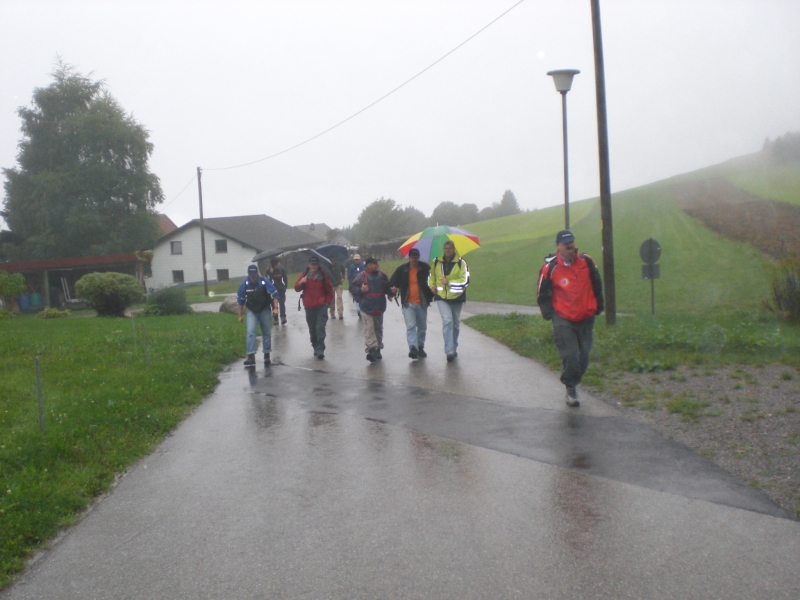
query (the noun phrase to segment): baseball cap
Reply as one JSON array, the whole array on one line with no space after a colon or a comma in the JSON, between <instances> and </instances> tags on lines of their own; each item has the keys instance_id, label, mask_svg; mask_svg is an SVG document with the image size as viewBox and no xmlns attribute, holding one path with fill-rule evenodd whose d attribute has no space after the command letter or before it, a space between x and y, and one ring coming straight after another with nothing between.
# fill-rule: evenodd
<instances>
[{"instance_id":1,"label":"baseball cap","mask_svg":"<svg viewBox=\"0 0 800 600\"><path fill-rule=\"evenodd\" d=\"M417 248L413 248L409 250L408 255L409 257L414 256L418 257L420 256L420 252Z\"/></svg>"},{"instance_id":2,"label":"baseball cap","mask_svg":"<svg viewBox=\"0 0 800 600\"><path fill-rule=\"evenodd\" d=\"M575 241L575 237L571 231L567 230L562 230L557 234L556 239L556 244L566 244Z\"/></svg>"},{"instance_id":3,"label":"baseball cap","mask_svg":"<svg viewBox=\"0 0 800 600\"><path fill-rule=\"evenodd\" d=\"M378 262L379 262L377 258L370 256L372 257L368 257L365 262L367 264L378 264Z\"/></svg>"},{"instance_id":4,"label":"baseball cap","mask_svg":"<svg viewBox=\"0 0 800 600\"><path fill-rule=\"evenodd\" d=\"M354 261L355 259L359 259L360 260L361 258L359 254L354 254L353 257Z\"/></svg>"},{"instance_id":5,"label":"baseball cap","mask_svg":"<svg viewBox=\"0 0 800 600\"><path fill-rule=\"evenodd\" d=\"M311 256L309 259L308 263L311 264L319 264L319 258L315 256Z\"/></svg>"},{"instance_id":6,"label":"baseball cap","mask_svg":"<svg viewBox=\"0 0 800 600\"><path fill-rule=\"evenodd\" d=\"M248 274L254 274L258 275L259 271L258 272L258 267L254 264L252 264L248 266L248 271L247 269Z\"/></svg>"}]
</instances>

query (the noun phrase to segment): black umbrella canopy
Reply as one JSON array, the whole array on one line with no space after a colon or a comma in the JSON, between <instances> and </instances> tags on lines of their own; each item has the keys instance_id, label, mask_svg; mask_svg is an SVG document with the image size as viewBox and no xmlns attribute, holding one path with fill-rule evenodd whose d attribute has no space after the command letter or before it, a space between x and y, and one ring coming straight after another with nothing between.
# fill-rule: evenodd
<instances>
[{"instance_id":1,"label":"black umbrella canopy","mask_svg":"<svg viewBox=\"0 0 800 600\"><path fill-rule=\"evenodd\" d=\"M350 257L347 249L345 246L333 244L327 244L316 248L316 251L323 256L332 259L336 259L343 263Z\"/></svg>"},{"instance_id":2,"label":"black umbrella canopy","mask_svg":"<svg viewBox=\"0 0 800 600\"><path fill-rule=\"evenodd\" d=\"M296 252L310 256L308 257L316 256L319 260L320 268L327 274L329 278L333 279L333 267L331 261L325 256L321 254L315 249L301 249Z\"/></svg>"}]
</instances>

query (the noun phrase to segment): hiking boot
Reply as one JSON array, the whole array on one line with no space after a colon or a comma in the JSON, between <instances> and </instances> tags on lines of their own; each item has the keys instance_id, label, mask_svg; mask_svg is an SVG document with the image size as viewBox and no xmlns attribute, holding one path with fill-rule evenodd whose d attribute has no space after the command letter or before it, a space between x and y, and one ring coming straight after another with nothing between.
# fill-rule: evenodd
<instances>
[{"instance_id":1,"label":"hiking boot","mask_svg":"<svg viewBox=\"0 0 800 600\"><path fill-rule=\"evenodd\" d=\"M569 407L579 407L580 405L576 388L572 387L567 387L566 400L566 405Z\"/></svg>"},{"instance_id":2,"label":"hiking boot","mask_svg":"<svg viewBox=\"0 0 800 600\"><path fill-rule=\"evenodd\" d=\"M453 353L454 354L447 354L446 357L448 363L454 361L456 357L457 356Z\"/></svg>"},{"instance_id":3,"label":"hiking boot","mask_svg":"<svg viewBox=\"0 0 800 600\"><path fill-rule=\"evenodd\" d=\"M424 347L422 346L420 346L418 350L418 354L420 358L425 358L427 357L427 353L424 351Z\"/></svg>"},{"instance_id":4,"label":"hiking boot","mask_svg":"<svg viewBox=\"0 0 800 600\"><path fill-rule=\"evenodd\" d=\"M287 324L287 320L286 318L282 318L281 321L281 325L285 325Z\"/></svg>"},{"instance_id":5,"label":"hiking boot","mask_svg":"<svg viewBox=\"0 0 800 600\"><path fill-rule=\"evenodd\" d=\"M276 316L274 316L273 319L273 324L277 326L279 323L278 317Z\"/></svg>"},{"instance_id":6,"label":"hiking boot","mask_svg":"<svg viewBox=\"0 0 800 600\"><path fill-rule=\"evenodd\" d=\"M338 318L339 320L343 320L343 315L339 315Z\"/></svg>"},{"instance_id":7,"label":"hiking boot","mask_svg":"<svg viewBox=\"0 0 800 600\"><path fill-rule=\"evenodd\" d=\"M377 360L381 360L383 358L381 353L379 348L375 353L375 357Z\"/></svg>"},{"instance_id":8,"label":"hiking boot","mask_svg":"<svg viewBox=\"0 0 800 600\"><path fill-rule=\"evenodd\" d=\"M408 354L409 358L413 359L417 359L419 355L419 351L416 347L412 346L410 349Z\"/></svg>"},{"instance_id":9,"label":"hiking boot","mask_svg":"<svg viewBox=\"0 0 800 600\"><path fill-rule=\"evenodd\" d=\"M325 353L321 352L316 355L318 360L324 360L324 354Z\"/></svg>"},{"instance_id":10,"label":"hiking boot","mask_svg":"<svg viewBox=\"0 0 800 600\"><path fill-rule=\"evenodd\" d=\"M255 354L249 354L244 362L245 367L246 366L254 366L256 361L255 360Z\"/></svg>"},{"instance_id":11,"label":"hiking boot","mask_svg":"<svg viewBox=\"0 0 800 600\"><path fill-rule=\"evenodd\" d=\"M270 353L265 353L264 356L264 365L270 365L271 363Z\"/></svg>"},{"instance_id":12,"label":"hiking boot","mask_svg":"<svg viewBox=\"0 0 800 600\"><path fill-rule=\"evenodd\" d=\"M366 359L370 362L375 362L377 359L373 350L371 348L366 354Z\"/></svg>"}]
</instances>

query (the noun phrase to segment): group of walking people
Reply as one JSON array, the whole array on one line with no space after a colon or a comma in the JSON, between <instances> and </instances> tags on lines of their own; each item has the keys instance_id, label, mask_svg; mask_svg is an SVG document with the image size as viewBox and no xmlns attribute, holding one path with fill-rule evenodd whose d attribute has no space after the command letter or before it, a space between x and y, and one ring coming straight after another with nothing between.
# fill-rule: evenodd
<instances>
[{"instance_id":1,"label":"group of walking people","mask_svg":"<svg viewBox=\"0 0 800 600\"><path fill-rule=\"evenodd\" d=\"M324 360L327 317L343 319L342 287L345 276L364 327L366 359L371 362L381 361L384 344L384 316L389 302L395 301L401 306L405 323L409 359L426 358L427 314L431 302L436 305L441 316L444 347L447 363L457 359L461 311L465 302L470 276L466 261L458 255L453 241L445 241L441 255L434 258L430 264L420 260L420 251L413 247L408 253L408 260L397 268L390 277L380 269L379 260L371 256L362 263L358 253L345 266L333 260L333 278L321 269L319 257L311 256L307 267L294 284L295 291L300 292L314 356ZM572 232L563 229L556 237L557 251L546 258L538 277L537 300L543 318L552 321L554 338L562 363L561 381L566 386L566 404L571 407L580 406L577 389L589 364L594 320L603 310L602 284L596 264L588 255L579 253ZM265 365L270 364L272 324L286 323L285 310L286 274L278 261L273 261L267 277L260 276L256 265L250 265L247 278L240 285L237 296L240 322L246 309L247 323L247 366L255 365L256 329L260 324Z\"/></svg>"},{"instance_id":2,"label":"group of walking people","mask_svg":"<svg viewBox=\"0 0 800 600\"><path fill-rule=\"evenodd\" d=\"M384 344L384 315L390 302L395 301L401 306L405 323L409 359L426 358L427 314L431 302L436 304L442 317L444 348L447 362L457 359L461 309L466 299L466 289L469 282L469 273L466 261L457 254L454 243L447 241L444 245L442 255L434 258L431 264L421 261L419 250L411 249L408 254L408 261L400 265L390 277L381 270L378 258L370 257L362 263L360 255L355 254L346 266L332 260L332 276L322 270L318 256L312 256L305 271L301 273L294 285L303 306L314 356L324 360L327 320L343 317L342 289L345 276L364 328L366 359L371 362L381 361ZM246 367L255 365L257 327L261 328L264 365L271 364L271 325L286 322L285 310L286 274L278 261L273 260L266 277L260 275L256 265L249 265L248 276L240 285L237 295L240 322L247 319L247 350Z\"/></svg>"}]
</instances>

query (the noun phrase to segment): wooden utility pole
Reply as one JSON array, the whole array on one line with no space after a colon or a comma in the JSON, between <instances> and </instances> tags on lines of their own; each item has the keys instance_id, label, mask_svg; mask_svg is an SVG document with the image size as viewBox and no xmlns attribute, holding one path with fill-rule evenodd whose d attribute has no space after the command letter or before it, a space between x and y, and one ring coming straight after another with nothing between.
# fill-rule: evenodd
<instances>
[{"instance_id":1,"label":"wooden utility pole","mask_svg":"<svg viewBox=\"0 0 800 600\"><path fill-rule=\"evenodd\" d=\"M202 267L204 287L204 295L208 297L208 282L206 266L205 238L204 233L203 201L202 198L201 169L198 165L197 170L197 175L199 199L200 228L201 242Z\"/></svg>"},{"instance_id":2,"label":"wooden utility pole","mask_svg":"<svg viewBox=\"0 0 800 600\"><path fill-rule=\"evenodd\" d=\"M606 321L608 325L614 325L616 321L616 303L613 240L613 230L611 196L609 155L608 132L603 52L599 0L590 0L591 4L594 48L596 87L600 184L601 224L602 234L603 269Z\"/></svg>"}]
</instances>

